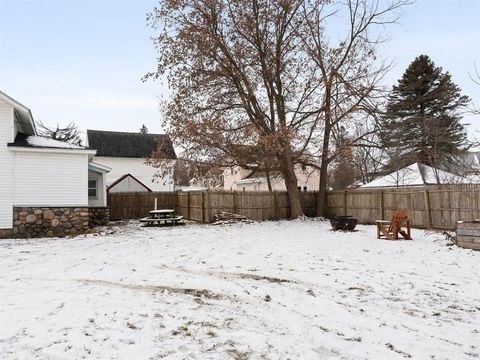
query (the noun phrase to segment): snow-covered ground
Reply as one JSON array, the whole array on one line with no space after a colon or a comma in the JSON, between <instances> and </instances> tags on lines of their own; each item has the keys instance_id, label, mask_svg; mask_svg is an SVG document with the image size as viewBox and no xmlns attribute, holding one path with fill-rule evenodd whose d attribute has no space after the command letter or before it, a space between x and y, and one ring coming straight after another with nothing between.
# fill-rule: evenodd
<instances>
[{"instance_id":1,"label":"snow-covered ground","mask_svg":"<svg viewBox=\"0 0 480 360\"><path fill-rule=\"evenodd\" d=\"M327 222L309 220L258 223L250 225L215 226L190 225L170 228L143 228L134 223L116 228L114 234L90 235L73 239L15 240L0 241L0 358L5 359L76 359L80 358L117 359L227 359L401 359L407 357L418 359L474 359L480 357L480 252L445 246L442 234L413 230L414 241L396 241L376 240L374 226L361 226L353 233L331 232Z\"/></svg>"}]
</instances>

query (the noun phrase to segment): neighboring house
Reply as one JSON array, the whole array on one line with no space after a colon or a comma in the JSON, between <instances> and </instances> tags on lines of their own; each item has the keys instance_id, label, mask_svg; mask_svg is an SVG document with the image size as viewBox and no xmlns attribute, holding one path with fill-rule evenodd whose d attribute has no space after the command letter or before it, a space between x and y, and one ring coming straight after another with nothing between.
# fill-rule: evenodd
<instances>
[{"instance_id":1,"label":"neighboring house","mask_svg":"<svg viewBox=\"0 0 480 360\"><path fill-rule=\"evenodd\" d=\"M109 188L115 185L115 192L124 191L128 190L127 182L132 186L143 185L137 188L145 192L145 188L154 191L174 191L173 169L176 159L176 155L171 141L168 135L162 134L150 134L87 130L87 145L92 148L96 149L97 153L94 159L95 162L109 167L111 170L107 175L107 185ZM165 164L161 170L145 163L145 160L152 155L156 150L165 160Z\"/></svg>"},{"instance_id":2,"label":"neighboring house","mask_svg":"<svg viewBox=\"0 0 480 360\"><path fill-rule=\"evenodd\" d=\"M21 237L74 235L87 230L89 226L89 207L106 207L105 177L110 168L92 162L95 150L38 136L31 111L25 106L4 93L0 93L0 237Z\"/></svg>"},{"instance_id":3,"label":"neighboring house","mask_svg":"<svg viewBox=\"0 0 480 360\"><path fill-rule=\"evenodd\" d=\"M192 189L224 189L223 181L224 183L223 175L224 169L216 167L214 167L205 172L202 176L196 178L192 178L189 182L189 188ZM186 189L181 189L184 190Z\"/></svg>"},{"instance_id":4,"label":"neighboring house","mask_svg":"<svg viewBox=\"0 0 480 360\"><path fill-rule=\"evenodd\" d=\"M268 181L266 172L257 170L255 165L253 164L247 168L236 166L225 168L223 173L224 189L226 190L241 191L268 191ZM299 191L311 191L318 190L319 186L319 171L311 167L300 165L295 165L295 173L297 177ZM272 171L269 175L272 190L277 191L285 191L286 189L285 182L282 175L277 171Z\"/></svg>"},{"instance_id":5,"label":"neighboring house","mask_svg":"<svg viewBox=\"0 0 480 360\"><path fill-rule=\"evenodd\" d=\"M378 178L369 183L360 186L360 188L402 187L433 185L444 184L480 184L480 177L473 175L462 176L431 167L421 163L415 163L411 165Z\"/></svg>"}]
</instances>

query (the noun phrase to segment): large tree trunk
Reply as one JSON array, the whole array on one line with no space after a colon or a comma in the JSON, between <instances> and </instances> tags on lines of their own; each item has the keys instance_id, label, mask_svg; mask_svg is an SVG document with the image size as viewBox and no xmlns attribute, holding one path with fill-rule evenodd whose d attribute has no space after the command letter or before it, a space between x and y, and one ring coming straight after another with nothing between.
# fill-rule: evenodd
<instances>
[{"instance_id":1,"label":"large tree trunk","mask_svg":"<svg viewBox=\"0 0 480 360\"><path fill-rule=\"evenodd\" d=\"M317 216L325 217L326 213L327 192L328 178L328 163L327 159L328 155L328 142L326 146L325 144L322 149L322 159L320 169L319 196L317 206ZM330 135L324 134L324 142L325 138L329 138Z\"/></svg>"},{"instance_id":2,"label":"large tree trunk","mask_svg":"<svg viewBox=\"0 0 480 360\"><path fill-rule=\"evenodd\" d=\"M266 177L267 181L268 191L271 192L273 191L271 182L270 173L269 169L266 169L265 174L266 172Z\"/></svg>"},{"instance_id":3,"label":"large tree trunk","mask_svg":"<svg viewBox=\"0 0 480 360\"><path fill-rule=\"evenodd\" d=\"M329 87L326 88L325 109L325 123L322 150L322 156L320 170L319 193L318 201L317 206L317 216L324 217L326 213L327 191L328 179L329 149L331 130L332 130L331 119L331 92Z\"/></svg>"},{"instance_id":4,"label":"large tree trunk","mask_svg":"<svg viewBox=\"0 0 480 360\"><path fill-rule=\"evenodd\" d=\"M294 165L290 151L291 150L286 149L283 155L283 174L288 195L289 199L290 209L290 218L295 219L304 216L300 200L298 188L298 181L294 169Z\"/></svg>"}]
</instances>

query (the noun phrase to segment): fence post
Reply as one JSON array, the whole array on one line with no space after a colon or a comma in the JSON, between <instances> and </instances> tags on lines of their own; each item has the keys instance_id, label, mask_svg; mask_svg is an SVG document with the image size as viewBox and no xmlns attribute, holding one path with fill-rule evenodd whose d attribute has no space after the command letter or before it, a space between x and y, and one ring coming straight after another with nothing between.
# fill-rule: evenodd
<instances>
[{"instance_id":1,"label":"fence post","mask_svg":"<svg viewBox=\"0 0 480 360\"><path fill-rule=\"evenodd\" d=\"M347 216L347 194L348 196L347 190L345 190L343 196L343 215Z\"/></svg>"},{"instance_id":2,"label":"fence post","mask_svg":"<svg viewBox=\"0 0 480 360\"><path fill-rule=\"evenodd\" d=\"M187 191L187 219L191 220L191 192L189 191Z\"/></svg>"},{"instance_id":3,"label":"fence post","mask_svg":"<svg viewBox=\"0 0 480 360\"><path fill-rule=\"evenodd\" d=\"M206 196L206 223L210 223L211 213L211 204L210 193L209 189L207 189Z\"/></svg>"},{"instance_id":4,"label":"fence post","mask_svg":"<svg viewBox=\"0 0 480 360\"><path fill-rule=\"evenodd\" d=\"M385 219L385 215L384 200L384 191L382 190L380 190L380 219L383 220Z\"/></svg>"},{"instance_id":5,"label":"fence post","mask_svg":"<svg viewBox=\"0 0 480 360\"><path fill-rule=\"evenodd\" d=\"M278 197L276 189L274 192L273 190L274 200L274 216L275 220L278 220L279 218L279 210Z\"/></svg>"},{"instance_id":6,"label":"fence post","mask_svg":"<svg viewBox=\"0 0 480 360\"><path fill-rule=\"evenodd\" d=\"M314 211L315 217L318 217L318 191L315 191L314 194ZM326 206L326 209L328 206L328 202L327 200ZM328 200L328 192L327 194L327 198Z\"/></svg>"},{"instance_id":7,"label":"fence post","mask_svg":"<svg viewBox=\"0 0 480 360\"><path fill-rule=\"evenodd\" d=\"M431 228L432 226L432 217L430 203L429 191L426 188L424 191L425 213L426 211L427 221L427 228Z\"/></svg>"},{"instance_id":8,"label":"fence post","mask_svg":"<svg viewBox=\"0 0 480 360\"><path fill-rule=\"evenodd\" d=\"M202 191L202 222L205 223L206 223L206 195L205 191Z\"/></svg>"}]
</instances>

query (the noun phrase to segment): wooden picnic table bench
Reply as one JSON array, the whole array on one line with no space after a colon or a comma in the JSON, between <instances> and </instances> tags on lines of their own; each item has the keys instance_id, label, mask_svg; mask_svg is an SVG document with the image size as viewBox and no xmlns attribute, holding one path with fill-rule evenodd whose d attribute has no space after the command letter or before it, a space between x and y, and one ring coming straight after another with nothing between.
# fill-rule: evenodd
<instances>
[{"instance_id":1,"label":"wooden picnic table bench","mask_svg":"<svg viewBox=\"0 0 480 360\"><path fill-rule=\"evenodd\" d=\"M161 225L163 221L164 224L171 223L178 224L183 218L183 216L174 216L174 210L170 209L161 209L159 210L153 210L149 212L150 216L140 219L140 222L144 223L147 225Z\"/></svg>"}]
</instances>

